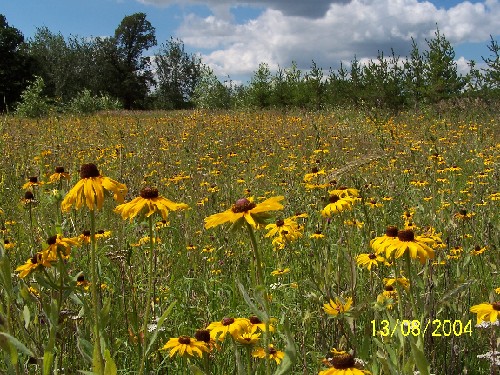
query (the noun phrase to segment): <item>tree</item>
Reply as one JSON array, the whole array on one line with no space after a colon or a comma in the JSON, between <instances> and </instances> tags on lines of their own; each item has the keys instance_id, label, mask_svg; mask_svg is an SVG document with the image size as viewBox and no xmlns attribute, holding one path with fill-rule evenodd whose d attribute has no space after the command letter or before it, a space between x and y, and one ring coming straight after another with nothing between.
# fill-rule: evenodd
<instances>
[{"instance_id":1,"label":"tree","mask_svg":"<svg viewBox=\"0 0 500 375\"><path fill-rule=\"evenodd\" d=\"M424 58L420 52L416 42L412 37L412 43L410 56L405 63L404 69L405 71L405 89L406 89L409 101L417 108L422 101L425 86L424 79L425 65Z\"/></svg>"},{"instance_id":2,"label":"tree","mask_svg":"<svg viewBox=\"0 0 500 375\"><path fill-rule=\"evenodd\" d=\"M325 100L324 96L325 90L325 85L323 81L324 74L322 69L318 67L316 63L312 60L312 65L310 71L305 75L304 80L305 89L307 96L307 104L311 109L315 109L317 110L321 109L324 104Z\"/></svg>"},{"instance_id":3,"label":"tree","mask_svg":"<svg viewBox=\"0 0 500 375\"><path fill-rule=\"evenodd\" d=\"M426 40L428 46L428 50L424 52L425 63L424 76L425 79L424 90L425 95L430 102L434 103L455 97L459 95L465 83L462 77L458 74L455 60L455 52L449 41L440 32L437 28L434 39Z\"/></svg>"},{"instance_id":4,"label":"tree","mask_svg":"<svg viewBox=\"0 0 500 375\"><path fill-rule=\"evenodd\" d=\"M202 76L203 70L201 60L197 55L187 53L184 48L184 43L179 39L170 38L172 39L161 45L159 54L154 57L156 67L157 83L157 90L155 94L157 98L157 103L160 107L168 109L178 109L189 108L193 106L192 98L196 85Z\"/></svg>"},{"instance_id":5,"label":"tree","mask_svg":"<svg viewBox=\"0 0 500 375\"><path fill-rule=\"evenodd\" d=\"M487 65L487 69L484 69L484 79L488 90L497 97L500 97L500 47L497 41L490 35L490 43L488 46L488 48L491 53L490 57L486 58L482 57L483 61Z\"/></svg>"},{"instance_id":6,"label":"tree","mask_svg":"<svg viewBox=\"0 0 500 375\"><path fill-rule=\"evenodd\" d=\"M114 57L119 59L115 63L114 67L116 71L115 74L119 77L120 87L119 91L115 95L122 99L125 108L140 107L148 92L150 85L153 81L151 70L149 68L150 61L149 57L142 56L144 52L157 44L155 33L155 29L147 19L145 13L136 13L132 15L124 17L117 29L115 30L114 41L116 45L116 51L112 51L109 45L107 46ZM111 67L113 67L113 61L111 61Z\"/></svg>"},{"instance_id":7,"label":"tree","mask_svg":"<svg viewBox=\"0 0 500 375\"><path fill-rule=\"evenodd\" d=\"M271 74L268 63L260 63L257 70L254 73L248 88L247 92L248 104L254 107L261 108L259 109L267 108L271 105L272 97L272 79Z\"/></svg>"},{"instance_id":8,"label":"tree","mask_svg":"<svg viewBox=\"0 0 500 375\"><path fill-rule=\"evenodd\" d=\"M21 32L14 27L8 25L5 16L0 14L0 106L0 112L5 110L19 99L22 92L26 86L31 75L31 62L29 58L24 52L23 48L24 44L24 38Z\"/></svg>"},{"instance_id":9,"label":"tree","mask_svg":"<svg viewBox=\"0 0 500 375\"><path fill-rule=\"evenodd\" d=\"M201 74L193 92L192 99L197 108L208 109L228 109L231 105L231 96L230 87L225 86L224 84L220 82L212 70L208 67L203 65L201 68Z\"/></svg>"}]
</instances>

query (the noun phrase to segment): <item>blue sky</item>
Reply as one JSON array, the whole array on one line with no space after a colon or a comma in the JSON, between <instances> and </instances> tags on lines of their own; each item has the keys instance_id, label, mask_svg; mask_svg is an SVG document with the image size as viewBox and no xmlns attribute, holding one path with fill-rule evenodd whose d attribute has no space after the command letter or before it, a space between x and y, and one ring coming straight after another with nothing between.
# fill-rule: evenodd
<instances>
[{"instance_id":1,"label":"blue sky","mask_svg":"<svg viewBox=\"0 0 500 375\"><path fill-rule=\"evenodd\" d=\"M363 62L375 57L379 50L388 55L392 47L402 57L407 56L412 36L424 50L426 38L432 38L437 24L441 31L454 46L459 69L465 71L470 58L481 63L481 56L489 56L487 48L490 33L498 41L500 34L500 0L478 0L474 1L444 0L421 1L413 0L234 0L0 0L0 13L5 15L9 24L19 29L27 39L33 36L37 27L46 26L53 32L61 32L64 36L75 35L83 37L112 35L124 16L143 11L154 27L159 45L173 36L183 40L188 51L200 54L203 60L221 77L230 77L239 81L247 81L260 62L267 62L272 69L289 67L294 60L300 68L307 69L313 59L323 69L336 68L341 61L347 63L355 56Z\"/></svg>"}]
</instances>

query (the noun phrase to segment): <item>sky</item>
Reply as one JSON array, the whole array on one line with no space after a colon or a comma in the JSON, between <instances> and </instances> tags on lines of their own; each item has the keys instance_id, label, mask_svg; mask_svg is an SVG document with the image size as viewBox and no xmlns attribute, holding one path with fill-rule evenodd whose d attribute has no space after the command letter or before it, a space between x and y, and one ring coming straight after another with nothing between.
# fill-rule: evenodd
<instances>
[{"instance_id":1,"label":"sky","mask_svg":"<svg viewBox=\"0 0 500 375\"><path fill-rule=\"evenodd\" d=\"M412 37L422 50L426 49L426 41L433 38L437 27L452 44L455 51L458 69L465 74L468 70L468 61L475 60L481 68L482 57L492 56L488 47L491 35L496 41L500 41L500 0L428 0L240 0L0 0L0 14L5 15L8 24L20 30L26 39L33 37L38 27L45 27L66 37L72 35L81 37L112 36L124 16L143 11L155 29L159 45L173 37L183 40L187 52L199 54L203 63L208 64L222 80L229 78L240 83L247 83L260 63L266 62L273 72L279 68L289 68L294 61L300 69L309 70L313 61L327 72L329 68L338 69L340 61L347 65L355 57L363 63L375 58L380 50L387 57L393 49L395 54L404 58L409 55ZM157 50L150 50L145 54L153 54Z\"/></svg>"}]
</instances>

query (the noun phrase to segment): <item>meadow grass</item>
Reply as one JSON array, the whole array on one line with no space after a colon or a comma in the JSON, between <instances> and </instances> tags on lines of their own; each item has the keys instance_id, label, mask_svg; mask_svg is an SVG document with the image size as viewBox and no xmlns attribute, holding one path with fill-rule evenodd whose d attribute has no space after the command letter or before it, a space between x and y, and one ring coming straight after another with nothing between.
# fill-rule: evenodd
<instances>
[{"instance_id":1,"label":"meadow grass","mask_svg":"<svg viewBox=\"0 0 500 375\"><path fill-rule=\"evenodd\" d=\"M102 351L100 355L108 373L184 374L283 373L299 374L338 373L326 363L333 347L350 353L364 363L364 369L374 374L459 374L499 374L498 363L478 356L499 349L499 324L476 327L476 315L470 312L471 306L500 300L499 257L499 120L493 116L459 117L406 113L393 117L371 116L351 110L319 113L245 112L110 112L87 117L55 117L31 121L7 116L1 119L0 210L1 242L0 341L5 361L0 362L0 373L51 373L70 374L92 369L95 323L100 326ZM82 209L61 213L61 201L80 178L80 165L94 162L101 174L127 186L126 203L139 196L145 187L156 187L161 196L190 207L170 213L165 221L157 212L147 219L123 219L113 209L118 205L108 193L101 210ZM255 315L275 327L274 332L261 332L257 344L240 344L231 336L210 342L210 353L169 357L169 350L158 350L172 338L194 337L196 331L227 318L247 318ZM229 222L206 230L203 219L228 210L240 199L253 197L255 204L282 195L284 208L270 212L269 224L289 218L297 225L274 241L263 226L232 228ZM389 225L429 238L434 257L427 252L421 262L406 253L399 258L382 250L370 270L357 263L358 255L374 253L369 241L384 235ZM14 270L47 246L47 239L57 234L65 238L79 238L79 245L21 278ZM333 190L356 189L339 212L322 215ZM271 343L284 358L280 361L257 358L258 349ZM105 231L96 241L96 274L93 270L88 231L92 228ZM70 179L48 183L56 167L64 167ZM331 300L338 313L328 314L323 307ZM32 177L37 177L37 183L22 187ZM92 299L92 282L98 299ZM97 305L97 319L91 310Z\"/></svg>"}]
</instances>

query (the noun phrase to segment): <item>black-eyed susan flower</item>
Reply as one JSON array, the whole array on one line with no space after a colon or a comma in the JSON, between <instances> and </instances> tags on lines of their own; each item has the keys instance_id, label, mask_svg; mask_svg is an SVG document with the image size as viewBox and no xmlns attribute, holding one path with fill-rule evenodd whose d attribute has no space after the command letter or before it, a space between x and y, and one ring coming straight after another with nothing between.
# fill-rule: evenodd
<instances>
[{"instance_id":1,"label":"black-eyed susan flower","mask_svg":"<svg viewBox=\"0 0 500 375\"><path fill-rule=\"evenodd\" d=\"M43 182L39 181L37 176L31 176L33 177L29 177L29 179L22 187L22 189L30 189L34 187L39 187L37 186L43 185Z\"/></svg>"},{"instance_id":2,"label":"black-eyed susan flower","mask_svg":"<svg viewBox=\"0 0 500 375\"><path fill-rule=\"evenodd\" d=\"M61 204L61 208L64 213L70 211L73 206L77 209L79 209L85 204L90 210L94 210L96 207L99 211L102 208L104 200L104 189L114 193L114 199L120 203L122 203L127 192L127 186L107 177L102 176L95 164L89 163L91 164L82 164L80 171L80 176L81 178L73 188L67 194Z\"/></svg>"},{"instance_id":3,"label":"black-eyed susan flower","mask_svg":"<svg viewBox=\"0 0 500 375\"><path fill-rule=\"evenodd\" d=\"M150 217L154 212L159 212L164 220L166 220L169 211L175 211L188 208L188 205L181 203L175 203L161 196L156 188L146 187L140 191L140 196L127 203L122 204L117 206L114 211L120 214L123 219L129 218L131 220L139 214L144 214L145 217Z\"/></svg>"},{"instance_id":4,"label":"black-eyed susan flower","mask_svg":"<svg viewBox=\"0 0 500 375\"><path fill-rule=\"evenodd\" d=\"M464 209L460 209L457 213L454 214L454 218L456 219L463 220L467 220L472 218L476 214L473 212L468 212L468 211Z\"/></svg>"},{"instance_id":5,"label":"black-eyed susan flower","mask_svg":"<svg viewBox=\"0 0 500 375\"><path fill-rule=\"evenodd\" d=\"M245 331L241 331L239 335L235 338L238 343L245 345L254 345L258 343L260 339L261 333L257 333L255 332L257 331L246 328L248 329Z\"/></svg>"},{"instance_id":6,"label":"black-eyed susan flower","mask_svg":"<svg viewBox=\"0 0 500 375\"><path fill-rule=\"evenodd\" d=\"M228 333L234 338L235 338L243 331L248 327L249 323L248 319L242 318L225 317L220 321L216 322L212 322L207 328L210 332L211 337L220 341L223 341Z\"/></svg>"},{"instance_id":7,"label":"black-eyed susan flower","mask_svg":"<svg viewBox=\"0 0 500 375\"><path fill-rule=\"evenodd\" d=\"M38 203L33 193L29 190L25 192L24 196L25 197L21 199L21 201L25 208L30 208L37 205Z\"/></svg>"},{"instance_id":8,"label":"black-eyed susan flower","mask_svg":"<svg viewBox=\"0 0 500 375\"><path fill-rule=\"evenodd\" d=\"M322 362L330 368L320 371L317 375L363 375L372 374L368 371L359 369L355 359L352 355L344 351L339 351L334 348L328 353L326 357Z\"/></svg>"},{"instance_id":9,"label":"black-eyed susan flower","mask_svg":"<svg viewBox=\"0 0 500 375\"><path fill-rule=\"evenodd\" d=\"M252 316L248 319L249 323L249 329L250 331L255 332L257 329L264 332L266 331L266 324L260 320L257 316ZM274 332L275 330L273 323L277 322L275 318L271 318L268 327L270 332Z\"/></svg>"},{"instance_id":10,"label":"black-eyed susan flower","mask_svg":"<svg viewBox=\"0 0 500 375\"><path fill-rule=\"evenodd\" d=\"M5 250L11 249L16 245L8 239L4 239L4 246L3 246Z\"/></svg>"},{"instance_id":11,"label":"black-eyed susan flower","mask_svg":"<svg viewBox=\"0 0 500 375\"><path fill-rule=\"evenodd\" d=\"M329 203L321 212L322 216L326 217L330 217L334 214L347 210L351 208L354 201L353 199L347 196L343 197L336 195L331 195L329 198Z\"/></svg>"},{"instance_id":12,"label":"black-eyed susan flower","mask_svg":"<svg viewBox=\"0 0 500 375\"><path fill-rule=\"evenodd\" d=\"M55 235L48 238L47 241L48 246L44 250L42 253L45 259L49 261L54 261L58 259L58 255L65 259L69 258L71 247L80 245L80 241L79 237L73 238L66 238L61 235Z\"/></svg>"},{"instance_id":13,"label":"black-eyed susan flower","mask_svg":"<svg viewBox=\"0 0 500 375\"><path fill-rule=\"evenodd\" d=\"M372 198L366 201L368 202L364 203L371 208L375 208L382 207L383 205L383 204L379 202L374 198Z\"/></svg>"},{"instance_id":14,"label":"black-eyed susan flower","mask_svg":"<svg viewBox=\"0 0 500 375\"><path fill-rule=\"evenodd\" d=\"M280 219L273 223L266 225L265 229L269 231L264 237L271 237L275 236L280 237L287 241L292 241L302 236L301 227L297 223L293 217L291 218L285 218L284 220Z\"/></svg>"},{"instance_id":15,"label":"black-eyed susan flower","mask_svg":"<svg viewBox=\"0 0 500 375\"><path fill-rule=\"evenodd\" d=\"M342 300L337 297L335 297L335 301L334 302L331 298L329 302L329 303L323 305L323 310L328 314L335 317L341 314L345 313L349 311L351 307L353 302L352 297L347 298L345 301Z\"/></svg>"},{"instance_id":16,"label":"black-eyed susan flower","mask_svg":"<svg viewBox=\"0 0 500 375\"><path fill-rule=\"evenodd\" d=\"M374 250L376 254L379 254L385 251L385 248L391 243L396 240L398 235L398 231L397 227L393 226L388 226L390 227L387 227L385 235L381 236L375 238L370 241L370 247Z\"/></svg>"},{"instance_id":17,"label":"black-eyed susan flower","mask_svg":"<svg viewBox=\"0 0 500 375\"><path fill-rule=\"evenodd\" d=\"M290 268L281 268L273 271L271 273L272 276L282 276L289 273L290 272Z\"/></svg>"},{"instance_id":18,"label":"black-eyed susan flower","mask_svg":"<svg viewBox=\"0 0 500 375\"><path fill-rule=\"evenodd\" d=\"M280 202L285 198L282 196L278 196L269 198L258 204L254 203L253 197L239 199L231 208L221 213L215 214L205 218L205 228L208 229L229 222L236 226L242 225L245 221L255 228L263 226L269 218L268 212L271 211L282 210L283 206Z\"/></svg>"},{"instance_id":19,"label":"black-eyed susan flower","mask_svg":"<svg viewBox=\"0 0 500 375\"><path fill-rule=\"evenodd\" d=\"M285 355L285 353L275 348L273 344L269 344L267 350L261 347L256 348L252 353L253 358L262 358L262 359L266 358L270 360L274 360L278 365L280 364Z\"/></svg>"},{"instance_id":20,"label":"black-eyed susan flower","mask_svg":"<svg viewBox=\"0 0 500 375\"><path fill-rule=\"evenodd\" d=\"M160 350L164 351L169 350L169 357L172 357L176 354L181 357L187 355L193 356L197 355L201 358L203 356L203 352L210 352L205 342L192 338L188 336L181 336L177 338L170 338L169 340Z\"/></svg>"},{"instance_id":21,"label":"black-eyed susan flower","mask_svg":"<svg viewBox=\"0 0 500 375\"><path fill-rule=\"evenodd\" d=\"M364 253L359 255L356 257L356 262L358 266L365 268L369 270L374 266L376 267L380 263L384 262L385 260L384 258L379 255L372 253L366 254L368 253Z\"/></svg>"},{"instance_id":22,"label":"black-eyed susan flower","mask_svg":"<svg viewBox=\"0 0 500 375\"><path fill-rule=\"evenodd\" d=\"M396 277L384 278L383 281L385 288L386 288L390 286L399 285L406 289L407 291L409 288L410 284L409 280L405 277L404 276L400 277Z\"/></svg>"},{"instance_id":23,"label":"black-eyed susan flower","mask_svg":"<svg viewBox=\"0 0 500 375\"><path fill-rule=\"evenodd\" d=\"M59 166L55 168L55 172L53 174L49 176L49 183L55 183L59 182L63 180L68 180L71 178L70 177L69 173L65 171L64 167L60 166Z\"/></svg>"},{"instance_id":24,"label":"black-eyed susan flower","mask_svg":"<svg viewBox=\"0 0 500 375\"><path fill-rule=\"evenodd\" d=\"M347 197L352 198L356 198L359 196L359 192L357 189L344 187L342 186L343 187L339 187L336 189L329 191L330 196L335 195L336 195L341 198L345 198Z\"/></svg>"},{"instance_id":25,"label":"black-eyed susan flower","mask_svg":"<svg viewBox=\"0 0 500 375\"><path fill-rule=\"evenodd\" d=\"M434 259L434 250L429 246L435 242L431 239L423 236L416 236L412 230L399 230L397 239L393 241L385 248L386 256L389 259L394 252L395 258L400 258L407 252L409 253L410 257L414 259L418 258L422 265L428 259Z\"/></svg>"},{"instance_id":26,"label":"black-eyed susan flower","mask_svg":"<svg viewBox=\"0 0 500 375\"><path fill-rule=\"evenodd\" d=\"M471 312L477 314L477 325L484 321L492 323L498 320L500 316L500 301L490 303L483 303L476 305L472 306L470 309Z\"/></svg>"},{"instance_id":27,"label":"black-eyed susan flower","mask_svg":"<svg viewBox=\"0 0 500 375\"><path fill-rule=\"evenodd\" d=\"M15 272L19 272L19 277L24 278L39 267L43 267L50 268L52 265L51 261L45 258L41 252L39 252L32 257L27 260L25 264L18 266L15 270Z\"/></svg>"},{"instance_id":28,"label":"black-eyed susan flower","mask_svg":"<svg viewBox=\"0 0 500 375\"><path fill-rule=\"evenodd\" d=\"M309 236L311 237L309 238L316 239L321 239L325 237L325 236L322 232L321 230L317 230Z\"/></svg>"}]
</instances>

